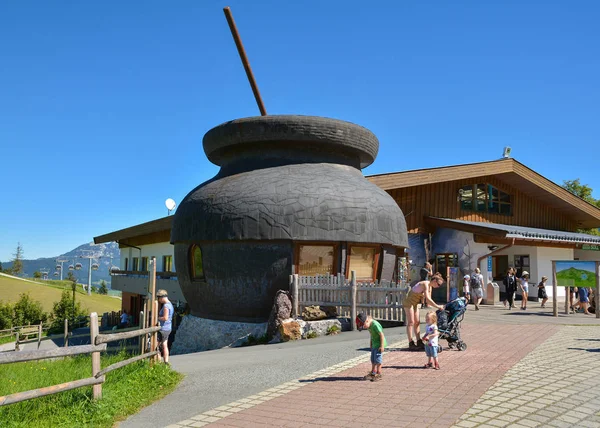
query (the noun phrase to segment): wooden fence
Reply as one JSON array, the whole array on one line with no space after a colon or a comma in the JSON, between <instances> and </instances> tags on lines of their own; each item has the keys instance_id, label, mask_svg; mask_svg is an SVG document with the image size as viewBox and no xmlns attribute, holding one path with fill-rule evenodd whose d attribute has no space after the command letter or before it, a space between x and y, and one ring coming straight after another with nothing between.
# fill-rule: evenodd
<instances>
[{"instance_id":1,"label":"wooden fence","mask_svg":"<svg viewBox=\"0 0 600 428\"><path fill-rule=\"evenodd\" d=\"M306 306L316 305L327 306L335 306L339 317L350 317L352 324L352 328L356 329L355 322L357 313L364 312L379 320L385 320L403 322L404 318L402 303L408 290L406 284L384 281L357 281L355 271L351 271L351 279L347 279L340 274L335 275L300 276L296 274L290 276L290 283L293 299L293 316L298 317Z\"/></svg>"},{"instance_id":2,"label":"wooden fence","mask_svg":"<svg viewBox=\"0 0 600 428\"><path fill-rule=\"evenodd\" d=\"M12 404L27 400L87 386L93 386L93 399L100 399L102 395L102 384L105 380L105 375L112 371L143 359L151 358L155 361L159 353L156 349L156 335L161 327L152 327L99 335L98 314L93 312L90 317L90 332L91 344L59 348L48 350L40 350L5 353L0 354L0 364L5 364L85 354L92 354L92 377L68 382L61 384L13 394L0 397L0 406ZM111 365L102 369L100 359L100 353L107 350L107 343L137 337L144 336L152 334L152 347L150 351ZM157 302L154 302L153 321L156 326Z\"/></svg>"}]
</instances>

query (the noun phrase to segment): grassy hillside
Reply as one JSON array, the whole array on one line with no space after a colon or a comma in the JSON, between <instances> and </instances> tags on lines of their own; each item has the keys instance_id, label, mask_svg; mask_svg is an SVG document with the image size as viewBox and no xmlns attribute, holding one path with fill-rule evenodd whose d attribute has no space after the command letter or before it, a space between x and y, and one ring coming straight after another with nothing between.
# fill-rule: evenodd
<instances>
[{"instance_id":1,"label":"grassy hillside","mask_svg":"<svg viewBox=\"0 0 600 428\"><path fill-rule=\"evenodd\" d=\"M2 276L0 276L0 300L14 302L18 300L20 294L29 292L33 299L40 301L45 311L50 312L54 303L60 300L62 290L66 289L71 290L70 285L64 284L59 286L36 284ZM88 296L82 292L80 286L76 295L77 301L81 302L83 308L87 308L85 312L96 312L100 314L107 312L120 310L121 306L121 300L117 298L95 294Z\"/></svg>"}]
</instances>

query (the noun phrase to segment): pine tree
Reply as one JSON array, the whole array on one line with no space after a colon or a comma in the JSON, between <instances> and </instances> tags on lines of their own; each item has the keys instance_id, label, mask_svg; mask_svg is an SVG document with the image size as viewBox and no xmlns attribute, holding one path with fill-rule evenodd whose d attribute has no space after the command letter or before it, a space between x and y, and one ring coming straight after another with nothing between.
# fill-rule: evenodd
<instances>
[{"instance_id":1,"label":"pine tree","mask_svg":"<svg viewBox=\"0 0 600 428\"><path fill-rule=\"evenodd\" d=\"M23 273L23 248L20 242L19 242L17 246L16 250L14 254L14 258L12 261L11 273L14 275L18 275Z\"/></svg>"}]
</instances>

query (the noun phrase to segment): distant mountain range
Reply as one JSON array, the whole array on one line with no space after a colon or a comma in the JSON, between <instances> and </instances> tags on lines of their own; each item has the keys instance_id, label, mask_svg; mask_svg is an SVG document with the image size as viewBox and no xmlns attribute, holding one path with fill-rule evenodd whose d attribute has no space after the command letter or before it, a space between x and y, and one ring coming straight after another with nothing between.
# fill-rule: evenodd
<instances>
[{"instance_id":1,"label":"distant mountain range","mask_svg":"<svg viewBox=\"0 0 600 428\"><path fill-rule=\"evenodd\" d=\"M90 267L89 259L81 257L86 257L90 256L94 257L91 264L98 263L98 270L92 270L92 285L99 285L102 280L106 281L110 288L111 278L109 272L112 259L112 265L119 266L120 260L120 251L117 243L112 242L105 244L96 244L90 243L81 245L73 250L59 256L32 260L23 259L23 274L19 276L33 277L35 271L48 272L48 279L60 279L60 276L54 276L57 264L56 260L65 260L63 263L63 280L67 277L70 265L74 266L78 263L81 263L81 270L72 270L79 284L87 284L89 267ZM1 266L5 269L13 267L11 262L3 262Z\"/></svg>"}]
</instances>

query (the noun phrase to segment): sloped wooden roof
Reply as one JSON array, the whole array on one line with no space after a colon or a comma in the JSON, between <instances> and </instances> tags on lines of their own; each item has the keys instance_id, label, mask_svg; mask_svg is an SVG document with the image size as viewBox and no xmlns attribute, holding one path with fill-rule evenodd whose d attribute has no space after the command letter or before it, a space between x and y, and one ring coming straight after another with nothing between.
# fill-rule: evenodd
<instances>
[{"instance_id":1,"label":"sloped wooden roof","mask_svg":"<svg viewBox=\"0 0 600 428\"><path fill-rule=\"evenodd\" d=\"M459 165L406 171L402 172L374 175L365 177L381 188L388 191L394 189L446 182L450 181L475 178L493 175L500 180L513 187L517 188L544 203L566 213L583 228L591 228L600 227L600 209L575 195L512 158L492 161Z\"/></svg>"},{"instance_id":2,"label":"sloped wooden roof","mask_svg":"<svg viewBox=\"0 0 600 428\"><path fill-rule=\"evenodd\" d=\"M94 243L97 244L116 241L123 241L129 239L147 235L155 234L159 232L164 232L168 231L170 232L172 225L173 216L168 216L162 218L112 232L94 238ZM165 242L169 242L167 238Z\"/></svg>"}]
</instances>

